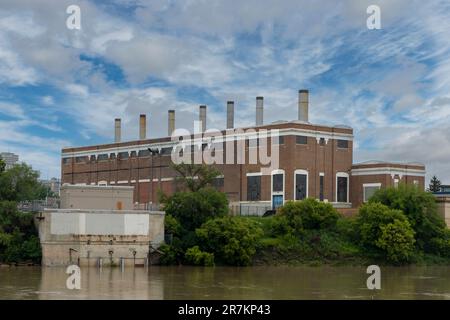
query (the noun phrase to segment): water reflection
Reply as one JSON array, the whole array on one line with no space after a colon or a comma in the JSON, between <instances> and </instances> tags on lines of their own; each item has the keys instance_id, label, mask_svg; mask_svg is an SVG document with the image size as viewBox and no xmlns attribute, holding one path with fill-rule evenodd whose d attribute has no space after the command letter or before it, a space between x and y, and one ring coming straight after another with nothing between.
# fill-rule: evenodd
<instances>
[{"instance_id":1,"label":"water reflection","mask_svg":"<svg viewBox=\"0 0 450 320\"><path fill-rule=\"evenodd\" d=\"M119 267L113 269L81 268L81 290L67 290L66 285L67 275L64 268L0 268L0 299L450 299L450 267L382 267L382 290L374 291L366 289L367 274L364 267L325 267L260 267L238 268L218 267L212 268L190 267L171 267L127 268L122 273Z\"/></svg>"}]
</instances>

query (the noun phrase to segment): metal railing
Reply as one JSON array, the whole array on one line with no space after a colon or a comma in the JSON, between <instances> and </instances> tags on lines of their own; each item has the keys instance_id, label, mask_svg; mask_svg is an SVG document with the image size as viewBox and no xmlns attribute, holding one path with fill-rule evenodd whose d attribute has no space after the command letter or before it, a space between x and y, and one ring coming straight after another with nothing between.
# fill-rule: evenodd
<instances>
[{"instance_id":1,"label":"metal railing","mask_svg":"<svg viewBox=\"0 0 450 320\"><path fill-rule=\"evenodd\" d=\"M48 198L44 200L37 200L25 201L19 202L17 207L19 211L36 212L42 211L47 208L54 209L58 209L60 206L60 202L59 198Z\"/></svg>"}]
</instances>

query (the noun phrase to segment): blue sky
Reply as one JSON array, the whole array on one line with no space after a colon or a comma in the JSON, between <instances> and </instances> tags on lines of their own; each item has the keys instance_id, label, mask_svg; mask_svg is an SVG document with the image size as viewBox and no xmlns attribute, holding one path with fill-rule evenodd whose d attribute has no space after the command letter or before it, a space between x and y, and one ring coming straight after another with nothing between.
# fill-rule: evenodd
<instances>
[{"instance_id":1,"label":"blue sky","mask_svg":"<svg viewBox=\"0 0 450 320\"><path fill-rule=\"evenodd\" d=\"M446 1L314 1L286 0L206 1L132 0L98 1L3 0L0 4L0 151L11 151L40 171L43 177L60 176L59 160L61 147L105 143L113 141L113 121L116 116L123 119L122 133L125 141L138 137L138 114L148 113L148 132L151 137L163 136L167 129L167 110L176 109L177 127L191 129L200 104L208 104L208 127L222 129L225 125L226 100L235 100L236 126L254 124L255 96L265 97L265 122L296 119L297 90L304 88L310 89L310 120L315 123L350 125L355 131L354 161L377 160L422 162L426 164L428 175L436 174L445 182L450 183L450 35L450 3ZM366 7L376 3L381 9L382 30L368 30ZM68 30L66 8L73 3L81 7L81 30Z\"/></svg>"}]
</instances>

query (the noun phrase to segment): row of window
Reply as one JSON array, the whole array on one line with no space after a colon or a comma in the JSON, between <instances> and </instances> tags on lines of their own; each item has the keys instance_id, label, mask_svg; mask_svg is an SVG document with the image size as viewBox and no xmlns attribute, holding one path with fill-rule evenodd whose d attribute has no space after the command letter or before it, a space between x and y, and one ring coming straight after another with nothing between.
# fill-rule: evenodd
<instances>
[{"instance_id":1,"label":"row of window","mask_svg":"<svg viewBox=\"0 0 450 320\"><path fill-rule=\"evenodd\" d=\"M150 151L146 149L145 150L126 152L119 152L117 155L117 159L127 159L130 157L146 157L150 156ZM117 154L111 153L109 154L100 154L96 157L98 161L105 161L111 159L115 159ZM95 156L87 157L89 156L79 156L75 158L75 163L79 163L86 162L90 159L91 161L95 161ZM307 136L296 136L296 144L301 145L308 145L308 140ZM341 149L348 149L348 140L337 140L337 147ZM258 139L251 139L246 141L247 147L257 147L259 143ZM165 147L160 150L160 155L171 155L173 148L171 147ZM223 150L223 143L213 143L213 150ZM283 145L285 142L284 136L280 136L277 144ZM196 145L190 145L190 152L192 153L199 149ZM325 140L326 139L322 138L318 141L321 146L325 145ZM70 158L63 158L63 163L66 164L70 162ZM202 146L202 150L204 150L209 146L205 142Z\"/></svg>"},{"instance_id":2,"label":"row of window","mask_svg":"<svg viewBox=\"0 0 450 320\"><path fill-rule=\"evenodd\" d=\"M308 173L303 170L297 170L295 174L295 200L302 200L308 197ZM261 201L261 175L252 175L247 177L247 201ZM349 182L349 178L347 174L338 174L336 177L337 190L336 195L336 202L349 202L348 196ZM272 194L284 194L284 174L280 173L272 174ZM319 178L319 200L324 201L324 176L322 173Z\"/></svg>"}]
</instances>

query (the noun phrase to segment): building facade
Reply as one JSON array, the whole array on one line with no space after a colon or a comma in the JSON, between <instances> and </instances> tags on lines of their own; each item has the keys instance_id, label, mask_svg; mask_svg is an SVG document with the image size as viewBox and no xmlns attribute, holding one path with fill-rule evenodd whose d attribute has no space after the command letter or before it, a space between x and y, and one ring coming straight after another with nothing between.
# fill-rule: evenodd
<instances>
[{"instance_id":1,"label":"building facade","mask_svg":"<svg viewBox=\"0 0 450 320\"><path fill-rule=\"evenodd\" d=\"M159 188L168 195L177 190L176 173L171 166L174 153L195 160L198 153L207 152L214 155L214 159L223 159L212 164L222 173L216 180L215 186L226 194L231 204L252 207L276 208L288 200L300 200L311 197L332 203L337 207L346 208L356 207L363 203L376 188L390 186L400 183L417 184L420 188L424 188L425 166L418 164L402 164L374 162L353 165L353 128L345 126L328 126L312 124L308 121L309 95L308 90L300 90L298 102L298 121L280 121L269 124L263 124L263 97L256 97L256 125L248 128L234 128L234 101L227 102L226 130L221 131L220 135L212 136L206 129L206 106L200 106L199 119L200 125L197 133L188 136L190 142L179 149L181 138L177 136L175 129L175 112L169 109L168 124L168 137L153 139L145 139L146 131L141 128L145 125L145 114L140 117L140 135L138 140L121 142L120 118L115 120L115 143L62 149L62 183L71 184L102 185L125 185L134 187L134 201L141 204L157 202ZM273 151L276 146L278 156L277 165L272 168L262 161L262 148L267 142L267 150ZM269 139L263 140L268 131L273 134Z\"/></svg>"}]
</instances>

